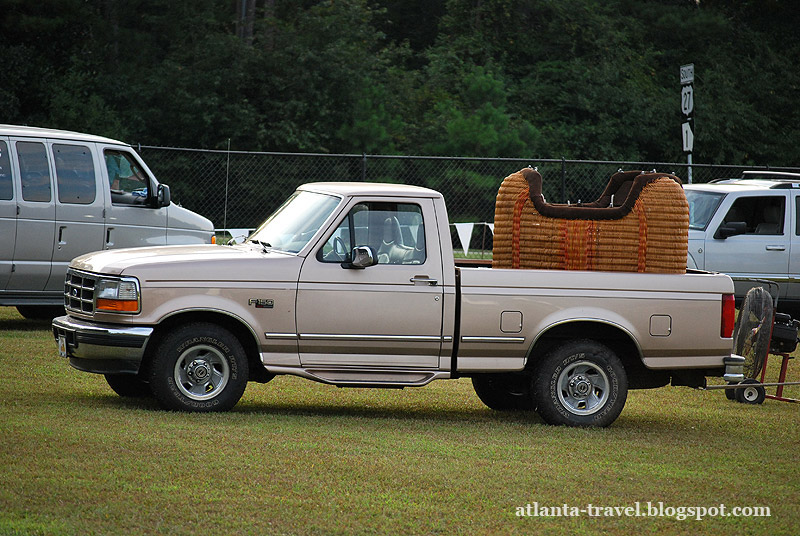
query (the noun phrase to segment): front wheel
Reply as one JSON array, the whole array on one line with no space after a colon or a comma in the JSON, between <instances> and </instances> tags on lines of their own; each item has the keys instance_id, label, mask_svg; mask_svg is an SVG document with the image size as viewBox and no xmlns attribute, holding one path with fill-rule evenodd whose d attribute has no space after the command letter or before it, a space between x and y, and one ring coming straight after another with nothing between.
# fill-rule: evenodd
<instances>
[{"instance_id":1,"label":"front wheel","mask_svg":"<svg viewBox=\"0 0 800 536\"><path fill-rule=\"evenodd\" d=\"M622 411L627 397L628 383L624 367L612 350L597 342L588 339L566 343L553 349L540 363L533 380L533 399L540 415L548 424L584 427L589 426L605 427L613 423Z\"/></svg>"},{"instance_id":2,"label":"front wheel","mask_svg":"<svg viewBox=\"0 0 800 536\"><path fill-rule=\"evenodd\" d=\"M242 345L232 333L218 325L201 322L184 325L168 334L157 346L150 371L150 383L154 396L163 408L173 410L203 412L226 411L232 408L242 396L248 380L248 362Z\"/></svg>"}]
</instances>

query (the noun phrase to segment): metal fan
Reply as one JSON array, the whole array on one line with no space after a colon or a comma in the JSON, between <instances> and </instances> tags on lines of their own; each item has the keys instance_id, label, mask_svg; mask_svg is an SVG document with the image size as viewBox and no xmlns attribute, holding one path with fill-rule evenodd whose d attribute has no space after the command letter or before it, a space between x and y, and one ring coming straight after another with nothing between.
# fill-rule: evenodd
<instances>
[{"instance_id":1,"label":"metal fan","mask_svg":"<svg viewBox=\"0 0 800 536\"><path fill-rule=\"evenodd\" d=\"M761 371L769 351L774 314L773 299L769 292L762 287L754 287L747 293L741 307L734 331L734 353L745 357L744 374L746 378L755 378Z\"/></svg>"}]
</instances>

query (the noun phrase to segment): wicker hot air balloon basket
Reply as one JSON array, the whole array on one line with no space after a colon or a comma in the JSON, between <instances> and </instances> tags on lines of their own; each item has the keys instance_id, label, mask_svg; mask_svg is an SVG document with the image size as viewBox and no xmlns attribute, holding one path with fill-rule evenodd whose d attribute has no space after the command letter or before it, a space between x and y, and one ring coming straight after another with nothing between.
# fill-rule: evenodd
<instances>
[{"instance_id":1,"label":"wicker hot air balloon basket","mask_svg":"<svg viewBox=\"0 0 800 536\"><path fill-rule=\"evenodd\" d=\"M542 176L528 167L505 178L498 192L496 204L493 255L493 268L553 269L667 273L684 273L686 269L689 218L687 201L679 179L673 175L661 173L644 173L640 171L619 172L612 176L603 194L594 202L575 205L547 204L542 195Z\"/></svg>"}]
</instances>

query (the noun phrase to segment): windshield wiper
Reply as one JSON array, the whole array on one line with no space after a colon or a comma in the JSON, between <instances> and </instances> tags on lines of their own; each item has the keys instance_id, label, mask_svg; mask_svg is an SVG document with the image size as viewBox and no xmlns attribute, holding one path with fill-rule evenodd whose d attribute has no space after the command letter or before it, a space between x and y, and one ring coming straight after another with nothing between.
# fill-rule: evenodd
<instances>
[{"instance_id":1,"label":"windshield wiper","mask_svg":"<svg viewBox=\"0 0 800 536\"><path fill-rule=\"evenodd\" d=\"M270 243L257 240L251 240L249 241L260 245L261 245L264 252L266 253L270 250L269 249L273 247Z\"/></svg>"}]
</instances>

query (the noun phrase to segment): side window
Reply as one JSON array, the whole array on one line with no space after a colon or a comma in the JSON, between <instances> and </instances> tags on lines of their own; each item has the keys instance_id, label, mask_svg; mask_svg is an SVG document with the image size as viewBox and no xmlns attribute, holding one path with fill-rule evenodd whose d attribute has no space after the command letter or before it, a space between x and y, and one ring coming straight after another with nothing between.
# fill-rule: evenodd
<instances>
[{"instance_id":1,"label":"side window","mask_svg":"<svg viewBox=\"0 0 800 536\"><path fill-rule=\"evenodd\" d=\"M53 144L52 149L55 163L58 198L59 202L67 204L92 204L96 197L96 184L94 164L90 149L85 146Z\"/></svg>"},{"instance_id":2,"label":"side window","mask_svg":"<svg viewBox=\"0 0 800 536\"><path fill-rule=\"evenodd\" d=\"M11 200L13 197L13 190L10 160L8 154L7 146L4 141L0 141L0 200Z\"/></svg>"},{"instance_id":3,"label":"side window","mask_svg":"<svg viewBox=\"0 0 800 536\"><path fill-rule=\"evenodd\" d=\"M141 205L146 203L149 193L149 181L144 171L136 162L130 154L121 151L107 150L104 153L106 166L108 173L112 202L116 204L126 204Z\"/></svg>"},{"instance_id":4,"label":"side window","mask_svg":"<svg viewBox=\"0 0 800 536\"><path fill-rule=\"evenodd\" d=\"M336 262L349 261L353 247L370 245L377 254L379 264L423 264L426 259L426 251L422 213L420 205L405 203L385 203L372 202L357 204L323 246L318 255L318 259L323 262Z\"/></svg>"},{"instance_id":5,"label":"side window","mask_svg":"<svg viewBox=\"0 0 800 536\"><path fill-rule=\"evenodd\" d=\"M39 202L49 202L51 198L50 174L46 150L44 144L35 142L17 142L16 147L20 169L20 178L22 189L22 197L24 201Z\"/></svg>"},{"instance_id":6,"label":"side window","mask_svg":"<svg viewBox=\"0 0 800 536\"><path fill-rule=\"evenodd\" d=\"M785 210L785 196L764 196L762 197L743 197L736 200L730 208L723 221L727 223L734 222L746 222L746 234L782 235Z\"/></svg>"}]
</instances>

